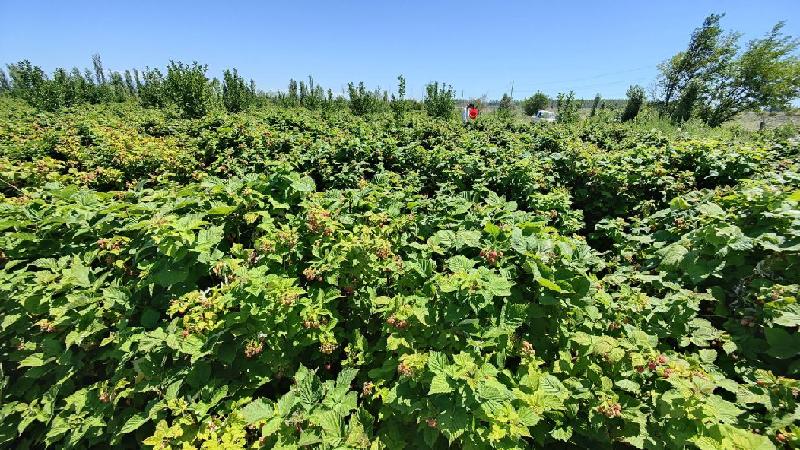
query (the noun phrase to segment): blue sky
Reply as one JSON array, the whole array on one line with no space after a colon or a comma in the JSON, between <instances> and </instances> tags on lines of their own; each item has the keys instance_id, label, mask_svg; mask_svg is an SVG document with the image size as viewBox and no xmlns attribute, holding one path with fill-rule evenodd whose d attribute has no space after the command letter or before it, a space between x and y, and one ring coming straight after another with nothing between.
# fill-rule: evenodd
<instances>
[{"instance_id":1,"label":"blue sky","mask_svg":"<svg viewBox=\"0 0 800 450\"><path fill-rule=\"evenodd\" d=\"M98 52L109 70L149 66L164 67L170 59L208 63L210 76L219 76L225 68L234 67L264 90L284 89L289 78L301 79L310 74L325 87L340 92L347 82L363 80L371 87L395 89L397 73L406 75L409 94L419 98L426 82L442 79L453 85L459 96L497 98L514 87L514 98L521 98L539 90L552 94L573 89L579 97L589 98L598 92L607 98L622 97L632 82L650 86L656 75L656 65L686 46L690 33L710 12L726 12L722 26L744 33L743 41L765 34L778 20L787 20L785 32L800 37L800 0L540 1L457 1L426 2L340 1L268 2L152 1L122 2L48 1L0 1L0 64L27 59L49 71L57 67L91 66L91 55Z\"/></svg>"}]
</instances>

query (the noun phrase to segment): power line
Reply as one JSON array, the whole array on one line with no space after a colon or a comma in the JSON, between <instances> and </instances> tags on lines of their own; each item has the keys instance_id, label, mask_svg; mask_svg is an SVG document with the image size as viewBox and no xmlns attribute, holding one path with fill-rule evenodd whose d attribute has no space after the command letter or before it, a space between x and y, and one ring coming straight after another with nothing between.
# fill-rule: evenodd
<instances>
[{"instance_id":1,"label":"power line","mask_svg":"<svg viewBox=\"0 0 800 450\"><path fill-rule=\"evenodd\" d=\"M588 77L584 77L572 79L562 80L564 79L546 81L540 82L536 82L537 85L547 85L554 84L575 82L582 81L586 81L600 78L612 75L616 75L620 74L633 72L648 69L655 67L654 65L644 66L635 68L618 71L599 74Z\"/></svg>"},{"instance_id":2,"label":"power line","mask_svg":"<svg viewBox=\"0 0 800 450\"><path fill-rule=\"evenodd\" d=\"M573 90L596 87L611 86L626 83L639 83L643 81L643 78L638 78L634 80L628 79L622 79L613 81L598 83L587 84L575 86L567 86L565 87ZM517 90L518 92L523 93L529 93L538 91L541 89L525 89L523 90Z\"/></svg>"}]
</instances>

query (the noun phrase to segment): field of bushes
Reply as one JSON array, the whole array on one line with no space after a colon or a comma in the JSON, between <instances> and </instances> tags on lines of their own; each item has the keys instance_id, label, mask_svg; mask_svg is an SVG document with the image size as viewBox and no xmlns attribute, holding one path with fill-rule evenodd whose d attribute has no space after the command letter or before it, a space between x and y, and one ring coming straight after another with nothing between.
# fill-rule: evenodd
<instances>
[{"instance_id":1,"label":"field of bushes","mask_svg":"<svg viewBox=\"0 0 800 450\"><path fill-rule=\"evenodd\" d=\"M237 113L211 112L199 118L184 118L167 108L144 108L132 102L80 105L52 112L35 109L21 100L0 96L0 446L7 448L301 449L533 448L762 449L800 447L800 138L794 125L754 133L736 128L686 129L591 118L572 124L532 124L504 121L487 113L471 124L429 117L418 110L358 117L345 110L325 111L267 105Z\"/></svg>"}]
</instances>

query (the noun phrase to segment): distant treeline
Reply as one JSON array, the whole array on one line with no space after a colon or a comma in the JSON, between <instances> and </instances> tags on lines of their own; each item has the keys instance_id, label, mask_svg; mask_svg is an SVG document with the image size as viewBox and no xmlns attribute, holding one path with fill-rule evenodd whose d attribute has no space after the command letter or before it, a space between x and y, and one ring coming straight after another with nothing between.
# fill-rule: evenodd
<instances>
[{"instance_id":1,"label":"distant treeline","mask_svg":"<svg viewBox=\"0 0 800 450\"><path fill-rule=\"evenodd\" d=\"M406 98L406 83L401 74L395 92L367 88L363 82L349 84L341 96L319 85L309 76L307 80L290 80L286 91L268 93L258 90L254 81L243 78L236 69L224 70L222 79L207 77L207 65L171 61L165 70L147 67L143 70L106 71L98 54L93 57L91 69L56 69L50 76L27 60L7 65L7 71L0 70L0 94L21 98L37 108L50 111L81 104L136 101L146 107L176 108L187 118L201 117L214 110L233 112L268 103L324 110L348 109L356 116L390 111L399 116L410 110L424 110L432 117L453 117L457 107L472 103L496 112L499 117L509 118L520 109L530 116L543 109L556 110L560 122L577 121L579 109L591 109L590 118L600 114L622 121L633 120L645 106L657 111L659 116L677 124L696 119L715 127L746 111L766 112L791 109L792 101L800 97L800 58L797 54L800 40L782 33L783 23L778 23L763 38L751 40L742 51L738 44L739 34L725 32L720 25L721 15L712 14L694 32L686 49L659 65L659 76L650 102L646 100L644 88L638 85L629 86L625 99L603 99L599 93L592 99L576 99L574 92L560 93L553 99L540 91L523 100L515 100L506 93L498 101L485 98L456 100L453 86L437 82L428 83L422 101Z\"/></svg>"},{"instance_id":2,"label":"distant treeline","mask_svg":"<svg viewBox=\"0 0 800 450\"><path fill-rule=\"evenodd\" d=\"M605 104L605 107L615 109L624 108L627 103L628 99L601 99L601 102ZM595 99L575 99L578 103L579 108L584 109L592 109ZM484 106L494 107L498 107L502 100L498 99L499 100L488 100L483 103ZM557 104L556 100L548 98L546 108L551 109L556 108ZM522 109L526 100L526 99L517 99L513 101L514 105ZM468 99L459 99L457 103L463 106L475 101Z\"/></svg>"},{"instance_id":3,"label":"distant treeline","mask_svg":"<svg viewBox=\"0 0 800 450\"><path fill-rule=\"evenodd\" d=\"M349 109L353 114L362 115L385 111L390 111L400 115L409 110L425 110L430 116L441 117L453 116L455 109L455 90L446 83L432 82L426 85L425 97L421 102L406 98L406 82L402 75L398 77L398 86L395 92L368 89L363 82L348 84L345 95L335 95L332 89L326 89L319 85L309 76L307 80L290 80L285 92L265 92L258 89L254 81L243 78L235 68L224 71L222 79L207 77L207 66L196 62L189 64L171 61L164 71L158 68L133 69L122 72L105 70L99 55L93 55L92 68L68 70L58 67L50 76L27 60L7 65L7 71L0 70L0 94L23 99L33 106L43 110L54 111L75 105L135 101L145 107L176 108L187 118L201 117L214 110L223 110L236 113L250 107L266 104L303 107L310 109Z\"/></svg>"}]
</instances>

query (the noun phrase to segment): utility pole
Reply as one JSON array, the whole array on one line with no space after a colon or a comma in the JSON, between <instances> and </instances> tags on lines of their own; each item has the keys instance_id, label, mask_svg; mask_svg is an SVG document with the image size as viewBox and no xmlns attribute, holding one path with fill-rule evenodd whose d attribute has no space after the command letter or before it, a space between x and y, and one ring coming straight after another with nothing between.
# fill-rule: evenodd
<instances>
[{"instance_id":1,"label":"utility pole","mask_svg":"<svg viewBox=\"0 0 800 450\"><path fill-rule=\"evenodd\" d=\"M512 81L511 85L511 89L510 96L513 101L514 84L514 81Z\"/></svg>"}]
</instances>

